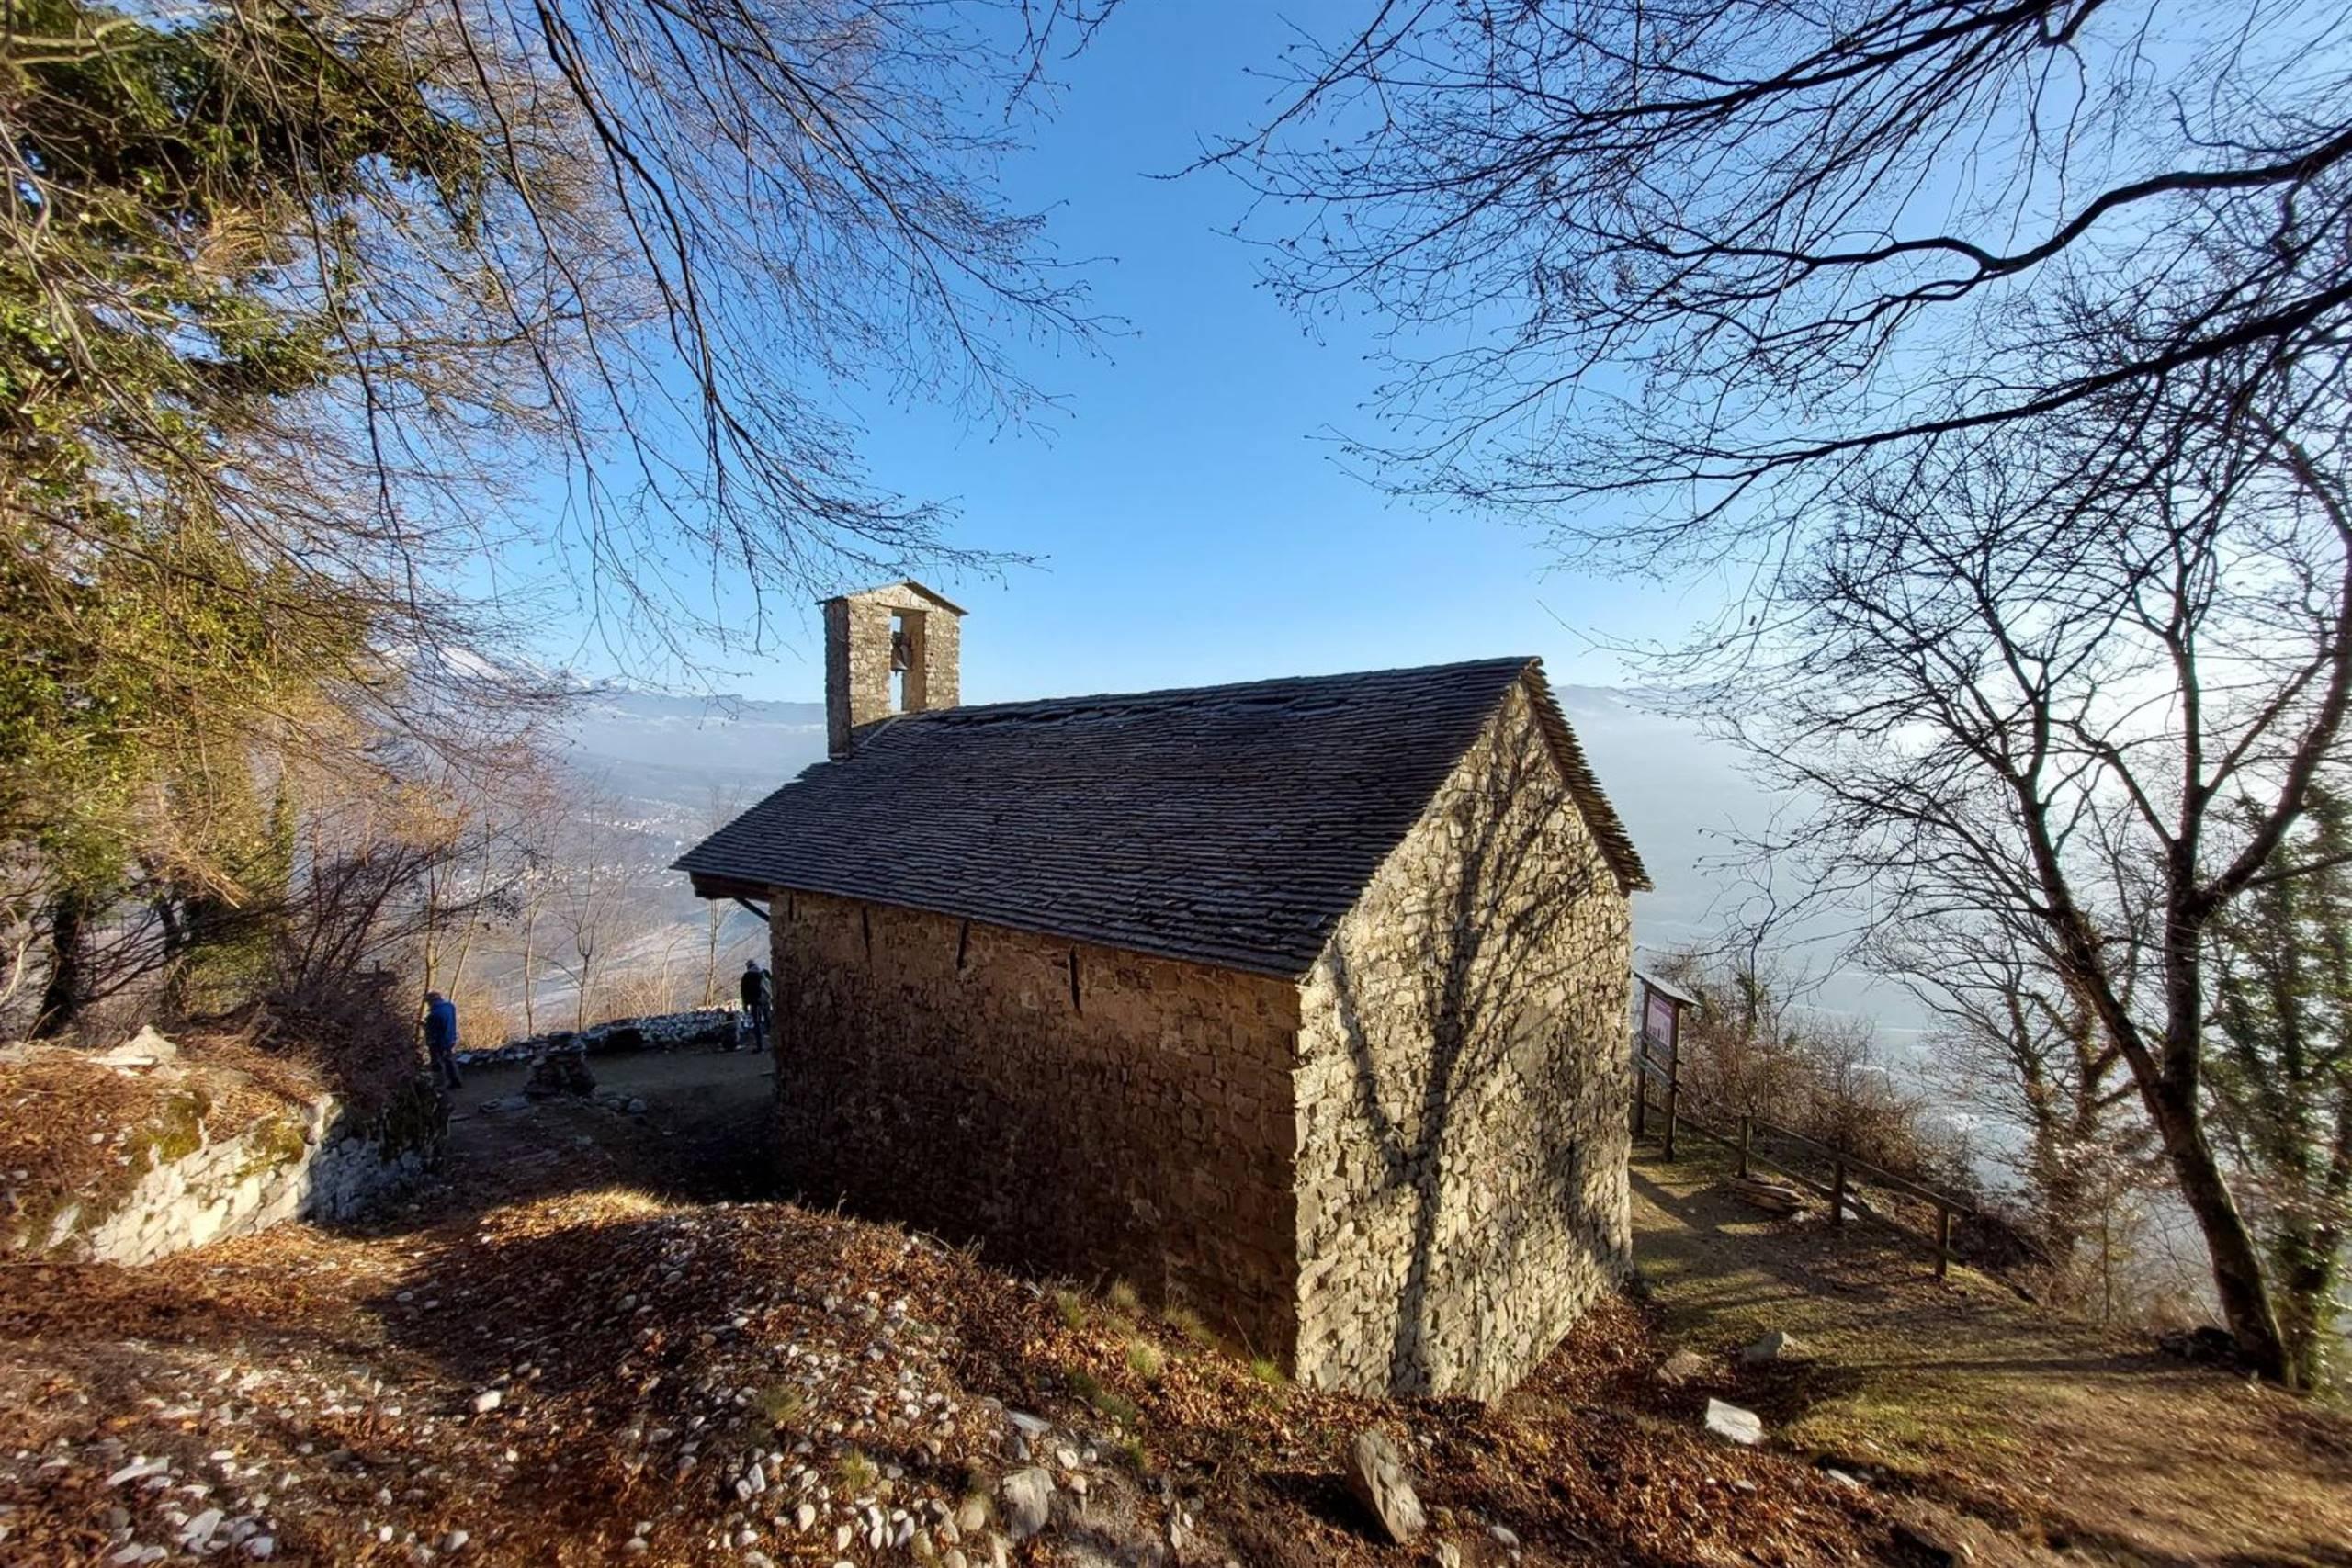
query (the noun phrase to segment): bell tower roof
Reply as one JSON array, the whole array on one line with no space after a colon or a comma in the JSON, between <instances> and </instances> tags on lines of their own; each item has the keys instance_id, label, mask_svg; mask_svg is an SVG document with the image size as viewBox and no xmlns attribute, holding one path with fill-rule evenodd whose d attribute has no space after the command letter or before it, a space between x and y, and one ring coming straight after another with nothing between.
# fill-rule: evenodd
<instances>
[{"instance_id":1,"label":"bell tower roof","mask_svg":"<svg viewBox=\"0 0 2352 1568\"><path fill-rule=\"evenodd\" d=\"M967 611L934 590L911 579L903 579L891 583L835 595L819 602L827 604L870 599L887 600L910 594L919 596L933 604L958 616L967 615Z\"/></svg>"}]
</instances>

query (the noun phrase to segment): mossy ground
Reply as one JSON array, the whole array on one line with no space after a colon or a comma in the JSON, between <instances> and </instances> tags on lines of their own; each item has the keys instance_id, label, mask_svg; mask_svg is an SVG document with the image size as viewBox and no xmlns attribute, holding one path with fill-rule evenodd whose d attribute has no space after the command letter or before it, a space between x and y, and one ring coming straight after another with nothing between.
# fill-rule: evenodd
<instances>
[{"instance_id":1,"label":"mossy ground","mask_svg":"<svg viewBox=\"0 0 2352 1568\"><path fill-rule=\"evenodd\" d=\"M294 1065L270 1058L238 1042L198 1039L181 1043L181 1060L162 1068L119 1071L97 1064L77 1051L38 1047L0 1064L0 1247L16 1256L58 1251L114 1215L148 1173L213 1145L257 1132L258 1144L239 1173L241 1179L299 1158L305 1145L303 1101L323 1091Z\"/></svg>"}]
</instances>

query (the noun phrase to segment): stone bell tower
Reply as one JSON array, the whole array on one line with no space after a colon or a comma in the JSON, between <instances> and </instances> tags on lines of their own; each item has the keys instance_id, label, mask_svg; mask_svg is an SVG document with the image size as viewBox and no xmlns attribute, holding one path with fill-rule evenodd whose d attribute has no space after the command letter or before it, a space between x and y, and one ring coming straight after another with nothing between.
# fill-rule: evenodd
<instances>
[{"instance_id":1,"label":"stone bell tower","mask_svg":"<svg viewBox=\"0 0 2352 1568\"><path fill-rule=\"evenodd\" d=\"M910 580L824 600L829 757L839 761L850 753L859 728L896 715L955 706L959 701L959 624L964 609L922 585Z\"/></svg>"}]
</instances>

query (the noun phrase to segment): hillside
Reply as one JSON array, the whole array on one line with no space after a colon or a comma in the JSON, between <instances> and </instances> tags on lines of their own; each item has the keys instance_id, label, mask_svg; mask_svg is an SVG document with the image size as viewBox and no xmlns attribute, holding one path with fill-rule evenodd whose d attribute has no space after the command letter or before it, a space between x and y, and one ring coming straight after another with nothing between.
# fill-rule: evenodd
<instances>
[{"instance_id":1,"label":"hillside","mask_svg":"<svg viewBox=\"0 0 2352 1568\"><path fill-rule=\"evenodd\" d=\"M1294 1389L1113 1282L1025 1281L922 1235L755 1197L767 1089L760 1057L648 1057L599 1068L650 1103L641 1117L580 1103L485 1114L514 1084L486 1072L470 1082L444 1185L390 1223L348 1233L295 1226L141 1269L13 1269L0 1329L0 1559L116 1564L209 1554L331 1562L1083 1563L1824 1564L1987 1562L2324 1564L2352 1522L2352 1444L2336 1420L2215 1373L2089 1346L1986 1289L1940 1293L1864 1239L1806 1240L1720 1207L1704 1168L1637 1168L1639 1247L1655 1296L1599 1308L1521 1391L1500 1403L1358 1400ZM1433 1523L1413 1548L1382 1546L1342 1480L1347 1445L1374 1425L1399 1441ZM1698 1416L1711 1394L1758 1408L1772 1429L1765 1449L1737 1450L1703 1432ZM1005 1481L1033 1468L1052 1481L1048 1525L1016 1541ZM1767 1320L1816 1341L1800 1359L1744 1368L1732 1351Z\"/></svg>"}]
</instances>

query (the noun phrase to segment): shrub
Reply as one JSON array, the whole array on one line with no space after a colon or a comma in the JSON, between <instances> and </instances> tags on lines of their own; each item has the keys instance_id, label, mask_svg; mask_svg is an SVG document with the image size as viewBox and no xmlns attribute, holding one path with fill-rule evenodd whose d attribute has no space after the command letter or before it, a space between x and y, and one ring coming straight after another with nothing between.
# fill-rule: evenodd
<instances>
[{"instance_id":1,"label":"shrub","mask_svg":"<svg viewBox=\"0 0 2352 1568\"><path fill-rule=\"evenodd\" d=\"M786 1427L796 1425L805 1409L805 1398L800 1388L789 1382L780 1381L769 1385L760 1395L759 1403L762 1412L774 1427Z\"/></svg>"},{"instance_id":2,"label":"shrub","mask_svg":"<svg viewBox=\"0 0 2352 1568\"><path fill-rule=\"evenodd\" d=\"M1198 1313L1190 1307L1180 1303L1174 1303L1167 1307L1161 1314L1163 1322L1174 1332L1191 1344L1205 1348L1215 1345L1215 1337Z\"/></svg>"},{"instance_id":3,"label":"shrub","mask_svg":"<svg viewBox=\"0 0 2352 1568\"><path fill-rule=\"evenodd\" d=\"M1728 1136L1743 1114L1769 1122L1914 1180L1968 1192L1975 1187L1964 1147L1955 1135L1933 1123L1926 1097L1905 1090L1874 1054L1869 1023L1826 1015L1797 1003L1798 984L1767 961L1712 956L1688 951L1665 956L1656 968L1659 976L1699 999L1681 1022L1679 1076L1685 1113Z\"/></svg>"},{"instance_id":4,"label":"shrub","mask_svg":"<svg viewBox=\"0 0 2352 1568\"><path fill-rule=\"evenodd\" d=\"M1070 1373L1069 1380L1072 1393L1102 1416L1124 1426L1132 1426L1140 1419L1140 1409L1135 1403L1107 1388L1089 1371L1082 1369Z\"/></svg>"}]
</instances>

